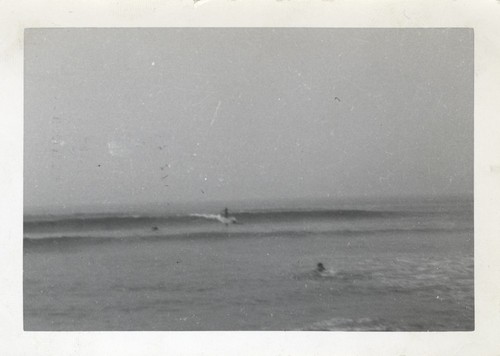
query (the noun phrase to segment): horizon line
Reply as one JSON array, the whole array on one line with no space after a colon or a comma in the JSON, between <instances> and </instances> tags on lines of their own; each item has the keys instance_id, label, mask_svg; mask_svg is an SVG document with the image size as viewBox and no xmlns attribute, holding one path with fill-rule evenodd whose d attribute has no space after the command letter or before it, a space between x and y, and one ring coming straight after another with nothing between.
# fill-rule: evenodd
<instances>
[{"instance_id":1,"label":"horizon line","mask_svg":"<svg viewBox=\"0 0 500 356\"><path fill-rule=\"evenodd\" d=\"M122 214L133 215L158 212L162 210L166 213L185 213L197 205L200 207L199 211L203 211L214 210L216 205L221 209L232 205L239 208L232 208L236 210L246 209L255 210L259 208L255 206L261 204L263 209L290 209L289 205L295 203L300 204L309 203L305 206L297 208L302 208L321 203L335 203L339 204L360 203L370 204L394 202L407 199L414 201L422 200L426 201L430 201L434 200L439 201L455 200L462 201L474 201L474 194L451 194L447 195L410 195L388 196L379 196L335 197L306 197L263 199L229 200L194 201L160 202L141 203L131 204L108 204L65 206L27 206L23 204L23 217L38 216L52 216L87 215ZM283 207L282 203L288 205Z\"/></svg>"}]
</instances>

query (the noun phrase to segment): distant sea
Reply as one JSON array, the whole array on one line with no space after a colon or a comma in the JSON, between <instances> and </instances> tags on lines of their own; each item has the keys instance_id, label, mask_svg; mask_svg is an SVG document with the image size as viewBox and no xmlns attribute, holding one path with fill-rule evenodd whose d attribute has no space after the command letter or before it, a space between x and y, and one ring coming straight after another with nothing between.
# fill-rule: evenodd
<instances>
[{"instance_id":1,"label":"distant sea","mask_svg":"<svg viewBox=\"0 0 500 356\"><path fill-rule=\"evenodd\" d=\"M434 331L474 329L474 279L473 202L456 200L410 201L402 203L356 204L340 207L230 211L239 224L226 225L207 216L196 216L197 210L189 214L149 215L84 215L24 217L24 330L299 330ZM325 271L317 271L317 263L324 264Z\"/></svg>"}]
</instances>

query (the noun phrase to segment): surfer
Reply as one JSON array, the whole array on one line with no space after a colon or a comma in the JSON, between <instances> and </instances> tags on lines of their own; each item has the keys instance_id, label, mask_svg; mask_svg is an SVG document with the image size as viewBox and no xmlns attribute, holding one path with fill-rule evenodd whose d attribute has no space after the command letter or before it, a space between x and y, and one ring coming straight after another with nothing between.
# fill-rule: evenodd
<instances>
[{"instance_id":1,"label":"surfer","mask_svg":"<svg viewBox=\"0 0 500 356\"><path fill-rule=\"evenodd\" d=\"M223 211L221 222L223 222L227 227L229 224L230 223L234 223L235 221L236 220L233 218L229 219L229 214L228 209L226 206ZM234 219L234 221L232 220Z\"/></svg>"},{"instance_id":2,"label":"surfer","mask_svg":"<svg viewBox=\"0 0 500 356\"><path fill-rule=\"evenodd\" d=\"M321 263L317 263L316 272L321 273L325 272L326 270L326 269L323 264L324 263L319 262Z\"/></svg>"}]
</instances>

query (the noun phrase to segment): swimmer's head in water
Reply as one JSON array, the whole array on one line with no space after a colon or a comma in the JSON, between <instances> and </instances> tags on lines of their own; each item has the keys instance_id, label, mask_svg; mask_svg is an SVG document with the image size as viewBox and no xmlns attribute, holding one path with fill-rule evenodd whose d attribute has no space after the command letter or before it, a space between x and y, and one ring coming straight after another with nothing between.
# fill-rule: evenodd
<instances>
[{"instance_id":1,"label":"swimmer's head in water","mask_svg":"<svg viewBox=\"0 0 500 356\"><path fill-rule=\"evenodd\" d=\"M317 266L317 271L322 272L326 270L326 269L322 263L318 263Z\"/></svg>"}]
</instances>

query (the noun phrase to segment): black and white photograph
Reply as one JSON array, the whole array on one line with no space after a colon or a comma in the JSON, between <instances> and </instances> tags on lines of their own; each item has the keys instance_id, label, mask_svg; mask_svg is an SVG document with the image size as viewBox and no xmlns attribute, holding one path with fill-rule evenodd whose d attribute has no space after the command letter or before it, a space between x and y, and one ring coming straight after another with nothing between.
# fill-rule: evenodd
<instances>
[{"instance_id":1,"label":"black and white photograph","mask_svg":"<svg viewBox=\"0 0 500 356\"><path fill-rule=\"evenodd\" d=\"M467 28L33 28L24 30L23 326L26 331L474 331L474 30Z\"/></svg>"}]
</instances>

